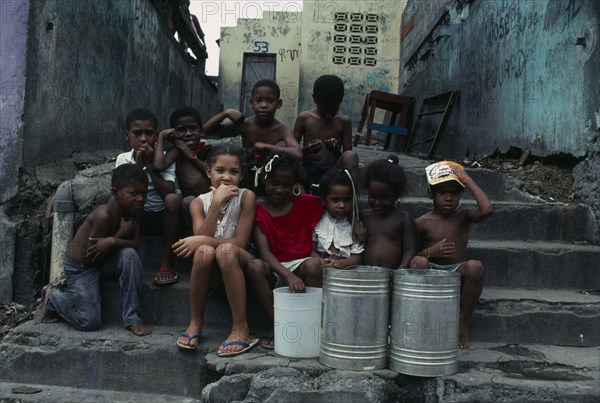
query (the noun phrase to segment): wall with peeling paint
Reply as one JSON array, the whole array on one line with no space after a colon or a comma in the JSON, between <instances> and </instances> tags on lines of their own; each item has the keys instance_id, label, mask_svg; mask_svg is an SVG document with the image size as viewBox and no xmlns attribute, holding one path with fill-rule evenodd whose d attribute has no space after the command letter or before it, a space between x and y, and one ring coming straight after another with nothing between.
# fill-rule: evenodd
<instances>
[{"instance_id":1,"label":"wall with peeling paint","mask_svg":"<svg viewBox=\"0 0 600 403\"><path fill-rule=\"evenodd\" d=\"M219 74L219 96L225 108L241 109L243 64L244 53L257 54L274 54L276 58L276 76L275 81L279 84L281 91L282 107L276 112L276 118L292 128L297 115L298 101L298 83L302 51L300 42L301 34L301 13L289 12L265 12L262 19L239 19L236 27L221 28Z\"/></svg>"},{"instance_id":2,"label":"wall with peeling paint","mask_svg":"<svg viewBox=\"0 0 600 403\"><path fill-rule=\"evenodd\" d=\"M341 77L345 84L346 93L341 110L352 118L354 131L357 127L365 97L372 89L395 93L399 82L400 58L400 32L401 14L407 2L394 0L366 1L345 1L329 2L304 0L303 17L302 42L304 51L300 80L300 87L306 89L300 93L299 111L313 108L314 104L311 96L313 83L322 74L335 74ZM360 54L359 58L373 57L377 60L374 66L365 65L363 61L360 65L334 64L335 46L347 46L346 58L351 57L350 48L355 45L352 41L353 17L358 14L374 14L378 15L377 27L376 56ZM346 31L339 31L336 26L340 21L339 15L344 15L349 21ZM337 34L346 35L348 39L345 45L335 41ZM363 31L359 37L363 40L371 34L364 32L366 25L363 21ZM378 113L375 119L381 119L384 112Z\"/></svg>"},{"instance_id":3,"label":"wall with peeling paint","mask_svg":"<svg viewBox=\"0 0 600 403\"><path fill-rule=\"evenodd\" d=\"M194 66L180 48L151 2L147 0L95 2L48 0L31 2L28 20L28 36L26 112L24 119L24 142L23 159L26 166L34 166L67 157L73 152L125 147L123 122L127 112L135 108L146 107L155 112L162 127L168 124L168 116L176 108L183 105L191 105L199 109L205 119L213 115L218 107L216 92L204 77L204 64Z\"/></svg>"},{"instance_id":4,"label":"wall with peeling paint","mask_svg":"<svg viewBox=\"0 0 600 403\"><path fill-rule=\"evenodd\" d=\"M406 33L402 43L403 67L400 91L419 98L457 88L460 95L437 152L447 158L462 158L467 150L480 156L498 149L504 152L511 146L531 149L533 154L542 156L560 153L567 153L579 157L590 153L597 138L600 119L600 53L599 36L600 6L598 2L587 0L546 1L542 0L478 0L471 2L453 0L447 4L449 13L437 26L426 26L426 30L413 29ZM413 18L414 27L421 26L421 20L437 22L426 12L440 1L415 0L410 2L402 19L407 23Z\"/></svg>"},{"instance_id":5,"label":"wall with peeling paint","mask_svg":"<svg viewBox=\"0 0 600 403\"><path fill-rule=\"evenodd\" d=\"M399 84L400 58L399 51L401 14L406 2L391 0L352 2L348 1L318 1L304 0L302 13L265 13L262 20L239 19L237 27L221 29L220 95L226 107L240 109L243 52L263 52L262 47L254 45L257 40L269 43L270 52L277 54L277 80L282 88L283 107L276 116L292 128L298 112L313 108L312 89L314 81L322 74L337 74L345 82L346 92L341 111L352 117L354 129L357 127L366 94L372 90L395 92ZM351 43L351 34L363 41L367 35L375 41L370 47L373 54L365 54L365 43ZM279 56L287 49L299 49L298 58L293 60ZM348 61L350 57L357 57L357 63L351 64L334 58L341 55ZM377 21L367 24L366 15L377 15ZM336 42L336 35L345 35L346 42ZM371 27L377 26L376 32L366 33L367 25ZM336 52L336 46L344 47L344 52ZM368 66L363 63L366 58L373 59ZM335 26L341 22L343 26Z\"/></svg>"}]
</instances>

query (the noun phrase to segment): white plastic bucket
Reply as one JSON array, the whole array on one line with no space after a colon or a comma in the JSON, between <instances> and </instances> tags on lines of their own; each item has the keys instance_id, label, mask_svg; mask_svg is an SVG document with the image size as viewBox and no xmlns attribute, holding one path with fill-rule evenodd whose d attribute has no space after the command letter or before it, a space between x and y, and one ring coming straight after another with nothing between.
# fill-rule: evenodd
<instances>
[{"instance_id":1,"label":"white plastic bucket","mask_svg":"<svg viewBox=\"0 0 600 403\"><path fill-rule=\"evenodd\" d=\"M322 288L306 287L306 293L293 293L287 286L274 289L274 335L275 353L286 357L301 358L318 357L320 350L320 317L322 298Z\"/></svg>"}]
</instances>

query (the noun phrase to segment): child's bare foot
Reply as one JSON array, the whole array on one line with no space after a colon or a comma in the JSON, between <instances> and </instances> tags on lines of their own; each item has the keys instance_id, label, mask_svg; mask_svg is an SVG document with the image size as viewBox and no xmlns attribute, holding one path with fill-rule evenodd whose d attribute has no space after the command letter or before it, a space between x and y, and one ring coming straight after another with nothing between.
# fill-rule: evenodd
<instances>
[{"instance_id":1,"label":"child's bare foot","mask_svg":"<svg viewBox=\"0 0 600 403\"><path fill-rule=\"evenodd\" d=\"M469 347L469 325L468 323L466 324L460 324L459 327L459 348L462 349L468 349Z\"/></svg>"},{"instance_id":2,"label":"child's bare foot","mask_svg":"<svg viewBox=\"0 0 600 403\"><path fill-rule=\"evenodd\" d=\"M43 292L43 304L41 310L40 323L54 323L58 321L58 316L55 312L50 312L48 308L48 300L50 296L54 289L49 285L48 285L43 288L42 294Z\"/></svg>"},{"instance_id":3,"label":"child's bare foot","mask_svg":"<svg viewBox=\"0 0 600 403\"><path fill-rule=\"evenodd\" d=\"M151 334L152 332L151 328L150 328L146 326L141 323L134 323L130 325L126 328L128 329L137 336L145 336Z\"/></svg>"}]
</instances>

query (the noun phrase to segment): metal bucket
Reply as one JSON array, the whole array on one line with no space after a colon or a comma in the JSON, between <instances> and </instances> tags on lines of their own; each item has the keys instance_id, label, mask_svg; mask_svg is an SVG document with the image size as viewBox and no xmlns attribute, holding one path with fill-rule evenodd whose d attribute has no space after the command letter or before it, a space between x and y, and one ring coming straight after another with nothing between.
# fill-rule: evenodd
<instances>
[{"instance_id":1,"label":"metal bucket","mask_svg":"<svg viewBox=\"0 0 600 403\"><path fill-rule=\"evenodd\" d=\"M322 364L338 369L359 370L369 370L385 368L387 363L389 316L389 306L391 286L390 281L390 269L370 266L353 266L344 270L331 267L324 267L320 359Z\"/></svg>"},{"instance_id":2,"label":"metal bucket","mask_svg":"<svg viewBox=\"0 0 600 403\"><path fill-rule=\"evenodd\" d=\"M457 371L460 294L460 274L441 270L418 270L400 269L393 272L390 356L389 357L389 368L403 374L427 377L451 375Z\"/></svg>"}]
</instances>

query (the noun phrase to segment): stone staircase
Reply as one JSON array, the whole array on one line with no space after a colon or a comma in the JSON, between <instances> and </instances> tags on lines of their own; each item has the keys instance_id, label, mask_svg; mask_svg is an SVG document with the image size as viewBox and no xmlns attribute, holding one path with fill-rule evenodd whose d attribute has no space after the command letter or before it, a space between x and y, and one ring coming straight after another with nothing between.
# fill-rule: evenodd
<instances>
[{"instance_id":1,"label":"stone staircase","mask_svg":"<svg viewBox=\"0 0 600 403\"><path fill-rule=\"evenodd\" d=\"M584 351L595 360L600 344L600 246L593 244L596 227L589 208L583 204L569 205L536 201L513 189L508 178L494 171L474 170L469 173L489 195L495 209L494 216L471 227L470 256L483 262L486 268L485 288L472 320L472 350L459 354L459 372L456 376L427 380L399 375L390 370L349 374L324 367L315 360L284 359L259 348L250 353L228 360L216 358L213 352L229 331L230 315L224 292L218 289L210 294L202 345L196 352L180 352L175 345L176 335L186 327L189 319L188 290L190 260L175 259L181 281L170 287L156 287L151 282L161 249L161 237L145 237L140 251L145 269L141 296L145 321L155 329L150 337L136 338L120 327L118 285L109 283L103 284L103 328L96 332L78 332L61 323L52 325L27 323L11 331L0 344L0 380L3 385L24 384L61 385L82 397L64 401L84 401L98 389L120 391L123 400L136 401L135 392L154 394L155 401L164 401L163 396L170 395L171 401L224 401L235 400L260 401L271 396L273 401L285 401L294 398L315 401L388 401L407 399L417 401L467 401L476 396L485 400L539 399L593 401L600 391L597 386L599 365L583 366L560 364L560 368L569 368L570 373L589 373L591 378L566 379L564 388L554 373L535 381L548 381L541 384L520 382L516 387L504 370L481 361L495 343L513 346L512 356L494 359L521 363L530 359L546 370L550 364L533 348L519 346L546 345L538 348L567 351L566 355ZM409 211L416 218L431 208L431 201L425 197L424 161L400 155L410 183L409 193L400 201L400 208ZM293 368L314 388L304 392L305 385L281 395L261 383L287 376ZM257 337L268 330L257 303L249 292L248 309L249 324ZM474 206L473 198L465 191L462 206ZM98 395L98 401L108 401L121 398ZM0 397L13 396L2 385ZM360 206L368 207L363 188ZM382 153L370 153L370 158L380 158ZM272 394L257 395L257 388ZM473 386L473 379L480 378L482 383ZM45 401L27 397L20 401ZM481 395L486 384L490 394ZM370 387L358 386L364 380ZM519 349L530 351L529 357Z\"/></svg>"}]
</instances>

